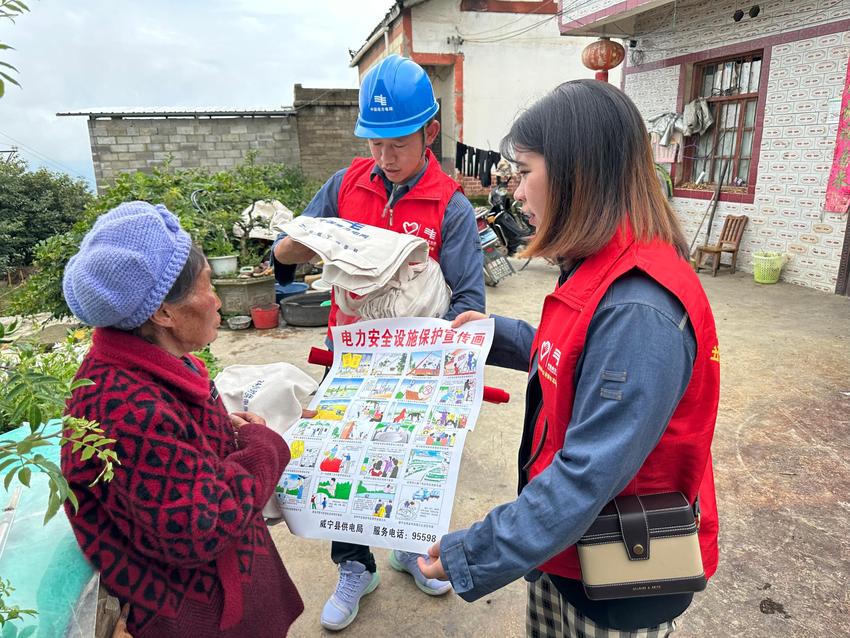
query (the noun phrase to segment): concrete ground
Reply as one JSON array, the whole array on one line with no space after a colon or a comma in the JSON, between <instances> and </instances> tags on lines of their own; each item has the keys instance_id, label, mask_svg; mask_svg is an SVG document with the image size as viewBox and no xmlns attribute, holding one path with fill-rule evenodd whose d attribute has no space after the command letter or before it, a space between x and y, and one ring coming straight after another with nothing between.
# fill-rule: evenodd
<instances>
[{"instance_id":1,"label":"concrete ground","mask_svg":"<svg viewBox=\"0 0 850 638\"><path fill-rule=\"evenodd\" d=\"M850 541L847 522L850 508L850 299L785 284L759 286L747 274L722 272L716 278L700 274L715 312L722 353L721 405L713 448L721 521L720 570L682 619L678 636L770 638L800 636L850 636ZM450 636L524 636L525 585L518 581L471 605L453 594L436 600L421 593L408 576L390 569L386 550L375 551L383 583L362 602L358 619L343 633L350 638ZM465 448L452 520L452 529L467 527L493 507L515 497L517 448L521 432L525 374L488 367L485 382L512 392L509 405L484 405L478 425ZM329 558L329 543L294 537L280 524L272 531L284 560L305 601L305 611L289 633L294 638L331 634L319 626L320 609L336 584L336 571ZM280 328L272 331L221 332L212 349L224 364L289 361L319 378L322 370L305 362L309 348L322 342L323 329ZM536 259L522 272L487 290L488 311L537 322L543 298L554 287L556 269Z\"/></svg>"}]
</instances>

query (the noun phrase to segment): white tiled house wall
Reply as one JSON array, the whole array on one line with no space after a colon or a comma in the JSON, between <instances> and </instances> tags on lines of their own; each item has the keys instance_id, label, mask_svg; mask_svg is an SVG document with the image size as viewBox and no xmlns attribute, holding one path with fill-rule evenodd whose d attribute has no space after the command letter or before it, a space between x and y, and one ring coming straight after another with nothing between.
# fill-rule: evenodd
<instances>
[{"instance_id":1,"label":"white tiled house wall","mask_svg":"<svg viewBox=\"0 0 850 638\"><path fill-rule=\"evenodd\" d=\"M783 271L782 280L834 293L847 220L846 215L823 212L824 195L832 160L838 119L830 114L830 102L841 98L850 52L850 35L849 31L774 46L772 50L758 176L753 204L719 203L711 236L716 238L727 214L746 214L750 219L738 257L740 269L751 272L752 254L758 250L776 250L790 255L791 259ZM625 88L646 118L675 109L681 66L626 75ZM708 200L673 198L688 240L693 238L708 206ZM702 242L706 230L703 226L697 241ZM725 43L711 42L717 47Z\"/></svg>"},{"instance_id":2,"label":"white tiled house wall","mask_svg":"<svg viewBox=\"0 0 850 638\"><path fill-rule=\"evenodd\" d=\"M678 1L638 15L634 30L634 36L638 41L638 48L644 50L644 62L648 63L697 51L779 34L821 24L826 24L850 17L850 2L846 0L763 0L759 2L760 12L754 20L746 16L737 23L731 19L735 10L740 9L746 12L753 3L744 3L739 0L678 0Z\"/></svg>"}]
</instances>

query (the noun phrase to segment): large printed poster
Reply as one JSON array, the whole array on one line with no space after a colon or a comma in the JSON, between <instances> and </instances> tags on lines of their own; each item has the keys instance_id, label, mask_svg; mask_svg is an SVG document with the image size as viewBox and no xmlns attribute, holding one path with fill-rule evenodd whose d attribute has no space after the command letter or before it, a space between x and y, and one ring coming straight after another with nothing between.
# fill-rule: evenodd
<instances>
[{"instance_id":1,"label":"large printed poster","mask_svg":"<svg viewBox=\"0 0 850 638\"><path fill-rule=\"evenodd\" d=\"M461 457L467 434L474 429L483 396L483 367L493 339L493 320L472 321L455 330L441 319L380 319L332 328L334 363L309 407L318 411L313 419L299 419L285 435L293 456L276 490L290 531L304 537L345 541L372 546L422 552L448 531Z\"/></svg>"}]
</instances>

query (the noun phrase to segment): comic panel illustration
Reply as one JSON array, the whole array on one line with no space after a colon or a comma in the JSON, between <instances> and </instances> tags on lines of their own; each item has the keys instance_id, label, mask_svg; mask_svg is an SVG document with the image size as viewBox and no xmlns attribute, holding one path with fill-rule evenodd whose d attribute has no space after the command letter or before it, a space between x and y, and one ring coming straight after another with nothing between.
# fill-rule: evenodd
<instances>
[{"instance_id":1,"label":"comic panel illustration","mask_svg":"<svg viewBox=\"0 0 850 638\"><path fill-rule=\"evenodd\" d=\"M408 358L407 353L401 353L393 352L389 353L375 354L372 369L372 374L376 376L394 376L398 377L404 373Z\"/></svg>"},{"instance_id":2,"label":"comic panel illustration","mask_svg":"<svg viewBox=\"0 0 850 638\"><path fill-rule=\"evenodd\" d=\"M437 386L436 380L414 378L412 379L404 379L395 394L394 398L398 400L427 402L431 400Z\"/></svg>"},{"instance_id":3,"label":"comic panel illustration","mask_svg":"<svg viewBox=\"0 0 850 638\"><path fill-rule=\"evenodd\" d=\"M300 439L295 439L289 444L291 456L291 460L287 466L287 470L298 472L299 471L311 471L315 466L319 456L322 446L322 442Z\"/></svg>"},{"instance_id":4,"label":"comic panel illustration","mask_svg":"<svg viewBox=\"0 0 850 638\"><path fill-rule=\"evenodd\" d=\"M319 458L319 469L323 472L347 475L351 475L356 472L362 451L361 445L353 443L330 442L325 444Z\"/></svg>"},{"instance_id":5,"label":"comic panel illustration","mask_svg":"<svg viewBox=\"0 0 850 638\"><path fill-rule=\"evenodd\" d=\"M385 400L393 398L394 392L399 379L395 377L373 377L367 379L361 387L359 397L366 399Z\"/></svg>"},{"instance_id":6,"label":"comic panel illustration","mask_svg":"<svg viewBox=\"0 0 850 638\"><path fill-rule=\"evenodd\" d=\"M375 426L373 432L372 440L376 442L395 444L408 444L412 439L416 426L412 424L401 423L397 422L382 422Z\"/></svg>"},{"instance_id":7,"label":"comic panel illustration","mask_svg":"<svg viewBox=\"0 0 850 638\"><path fill-rule=\"evenodd\" d=\"M380 446L376 446L368 449L360 466L360 475L366 477L375 478L394 479L398 478L402 471L404 451L403 449L387 449Z\"/></svg>"},{"instance_id":8,"label":"comic panel illustration","mask_svg":"<svg viewBox=\"0 0 850 638\"><path fill-rule=\"evenodd\" d=\"M431 446L445 448L451 448L455 445L456 439L457 431L454 427L444 426L430 422L418 429L414 437L414 444L418 446Z\"/></svg>"},{"instance_id":9,"label":"comic panel illustration","mask_svg":"<svg viewBox=\"0 0 850 638\"><path fill-rule=\"evenodd\" d=\"M338 377L363 377L369 373L370 368L373 355L370 353L341 353L341 364L337 374Z\"/></svg>"},{"instance_id":10,"label":"comic panel illustration","mask_svg":"<svg viewBox=\"0 0 850 638\"><path fill-rule=\"evenodd\" d=\"M425 351L423 352L415 352L411 354L410 367L408 371L409 375L415 377L436 377L440 375L441 365L441 351Z\"/></svg>"},{"instance_id":11,"label":"comic panel illustration","mask_svg":"<svg viewBox=\"0 0 850 638\"><path fill-rule=\"evenodd\" d=\"M454 376L474 374L476 372L478 364L478 351L469 349L454 349L445 353L445 372L446 376Z\"/></svg>"},{"instance_id":12,"label":"comic panel illustration","mask_svg":"<svg viewBox=\"0 0 850 638\"><path fill-rule=\"evenodd\" d=\"M332 437L337 439L349 441L364 441L371 438L375 424L369 421L360 421L353 419L348 419L334 423L330 432Z\"/></svg>"},{"instance_id":13,"label":"comic panel illustration","mask_svg":"<svg viewBox=\"0 0 850 638\"><path fill-rule=\"evenodd\" d=\"M442 405L437 405L432 409L429 419L430 424L444 428L466 429L468 422L468 409Z\"/></svg>"},{"instance_id":14,"label":"comic panel illustration","mask_svg":"<svg viewBox=\"0 0 850 638\"><path fill-rule=\"evenodd\" d=\"M444 490L425 486L404 485L401 491L397 506L397 521L413 522L436 526L440 521L440 515L443 503Z\"/></svg>"},{"instance_id":15,"label":"comic panel illustration","mask_svg":"<svg viewBox=\"0 0 850 638\"><path fill-rule=\"evenodd\" d=\"M347 416L348 420L376 423L383 421L386 417L390 402L377 400L354 401Z\"/></svg>"},{"instance_id":16,"label":"comic panel illustration","mask_svg":"<svg viewBox=\"0 0 850 638\"><path fill-rule=\"evenodd\" d=\"M315 419L336 421L343 419L350 404L349 400L321 400L316 408L317 412Z\"/></svg>"},{"instance_id":17,"label":"comic panel illustration","mask_svg":"<svg viewBox=\"0 0 850 638\"><path fill-rule=\"evenodd\" d=\"M422 449L414 448L410 452L404 475L404 479L409 482L433 485L442 485L447 480L451 458L451 452L447 450L435 449Z\"/></svg>"},{"instance_id":18,"label":"comic panel illustration","mask_svg":"<svg viewBox=\"0 0 850 638\"><path fill-rule=\"evenodd\" d=\"M326 476L320 476L318 480L315 492L310 496L309 505L309 509L313 511L343 513L347 511L352 489L352 481L346 477Z\"/></svg>"},{"instance_id":19,"label":"comic panel illustration","mask_svg":"<svg viewBox=\"0 0 850 638\"><path fill-rule=\"evenodd\" d=\"M473 377L462 379L458 378L452 379L444 379L440 384L437 393L437 402L442 404L459 406L471 404L475 395L476 381Z\"/></svg>"},{"instance_id":20,"label":"comic panel illustration","mask_svg":"<svg viewBox=\"0 0 850 638\"><path fill-rule=\"evenodd\" d=\"M390 415L385 420L392 423L404 425L419 425L425 423L427 418L429 407L425 404L413 402L400 402L393 405Z\"/></svg>"},{"instance_id":21,"label":"comic panel illustration","mask_svg":"<svg viewBox=\"0 0 850 638\"><path fill-rule=\"evenodd\" d=\"M356 396L363 383L363 378L356 378L338 377L333 380L324 391L324 399L349 399Z\"/></svg>"},{"instance_id":22,"label":"comic panel illustration","mask_svg":"<svg viewBox=\"0 0 850 638\"><path fill-rule=\"evenodd\" d=\"M395 491L395 486L391 483L383 481L365 479L358 482L352 501L352 513L362 515L386 519L391 518L394 509Z\"/></svg>"},{"instance_id":23,"label":"comic panel illustration","mask_svg":"<svg viewBox=\"0 0 850 638\"><path fill-rule=\"evenodd\" d=\"M310 476L304 473L287 471L281 476L275 489L275 493L281 504L289 508L301 508L306 505L309 486Z\"/></svg>"},{"instance_id":24,"label":"comic panel illustration","mask_svg":"<svg viewBox=\"0 0 850 638\"><path fill-rule=\"evenodd\" d=\"M291 428L287 434L287 438L291 437L294 439L324 439L334 424L332 421L322 420L314 418L315 419L301 419Z\"/></svg>"}]
</instances>

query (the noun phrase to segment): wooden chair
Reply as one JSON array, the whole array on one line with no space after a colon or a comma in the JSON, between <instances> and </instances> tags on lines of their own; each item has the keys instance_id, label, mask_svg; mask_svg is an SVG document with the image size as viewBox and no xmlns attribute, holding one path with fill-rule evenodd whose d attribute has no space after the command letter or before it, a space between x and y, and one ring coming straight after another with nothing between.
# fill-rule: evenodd
<instances>
[{"instance_id":1,"label":"wooden chair","mask_svg":"<svg viewBox=\"0 0 850 638\"><path fill-rule=\"evenodd\" d=\"M721 257L723 253L731 253L731 272L735 273L737 256L741 239L748 220L746 215L735 216L731 214L725 218L719 239L715 245L703 245L696 250L696 272L702 267L706 267L703 262L705 257L710 256L711 260L712 275L715 276L721 264Z\"/></svg>"}]
</instances>

